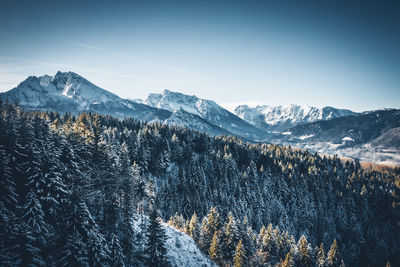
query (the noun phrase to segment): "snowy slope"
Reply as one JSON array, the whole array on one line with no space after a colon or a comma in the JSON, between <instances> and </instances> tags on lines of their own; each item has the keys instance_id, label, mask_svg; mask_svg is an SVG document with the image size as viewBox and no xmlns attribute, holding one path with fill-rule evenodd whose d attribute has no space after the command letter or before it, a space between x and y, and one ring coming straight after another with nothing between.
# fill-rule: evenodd
<instances>
[{"instance_id":1,"label":"snowy slope","mask_svg":"<svg viewBox=\"0 0 400 267\"><path fill-rule=\"evenodd\" d=\"M8 101L13 103L17 102L22 107L28 109L76 113L84 111L91 111L121 117L132 117L138 119L151 121L152 120L162 120L170 116L170 112L153 108L133 101L124 99L93 84L77 74L72 72L57 72L56 76L50 76L46 75L38 77L34 76L29 77L15 88L7 92L0 94L0 98L4 101Z\"/></svg>"},{"instance_id":2,"label":"snowy slope","mask_svg":"<svg viewBox=\"0 0 400 267\"><path fill-rule=\"evenodd\" d=\"M190 113L186 111L181 108L181 109L172 113L171 117L170 117L163 122L170 125L175 125L184 127L201 132L205 132L211 135L232 135L232 133L210 123L206 120L202 118L197 115Z\"/></svg>"},{"instance_id":3,"label":"snowy slope","mask_svg":"<svg viewBox=\"0 0 400 267\"><path fill-rule=\"evenodd\" d=\"M167 243L168 259L172 266L189 266L218 266L201 252L191 237L175 229L167 224L162 224L165 228L168 238Z\"/></svg>"},{"instance_id":4,"label":"snowy slope","mask_svg":"<svg viewBox=\"0 0 400 267\"><path fill-rule=\"evenodd\" d=\"M320 120L327 120L344 116L355 115L355 113L349 110L332 108L333 107L316 108L316 107L297 105L281 105L273 107L264 105L259 105L255 107L250 107L246 105L240 105L235 110L235 114L246 121L259 128L269 130L281 131L299 124L317 121Z\"/></svg>"},{"instance_id":5,"label":"snowy slope","mask_svg":"<svg viewBox=\"0 0 400 267\"><path fill-rule=\"evenodd\" d=\"M298 125L288 129L286 132L275 134L268 138L267 142L281 144L288 144L293 147L297 147L325 154L344 156L352 158L358 158L363 161L371 161L377 163L400 165L400 110L390 109L370 112L355 116L349 116L336 118L329 120L324 120Z\"/></svg>"},{"instance_id":6,"label":"snowy slope","mask_svg":"<svg viewBox=\"0 0 400 267\"><path fill-rule=\"evenodd\" d=\"M204 254L200 250L197 246L192 238L184 233L174 228L166 223L162 223L162 226L164 229L168 238L166 242L167 256L168 261L172 266L183 267L197 267L218 266ZM141 222L142 217L145 225L148 223L148 217L136 214L134 219L132 221L132 225L137 233L138 232L141 231Z\"/></svg>"},{"instance_id":7,"label":"snowy slope","mask_svg":"<svg viewBox=\"0 0 400 267\"><path fill-rule=\"evenodd\" d=\"M173 112L175 112L181 109L185 111L196 115L206 120L210 123L235 134L243 137L255 140L262 140L265 136L265 132L246 122L214 102L210 100L201 99L195 96L191 96L180 93L165 90L160 94L150 94L145 101L146 104L156 108L164 109Z\"/></svg>"}]
</instances>

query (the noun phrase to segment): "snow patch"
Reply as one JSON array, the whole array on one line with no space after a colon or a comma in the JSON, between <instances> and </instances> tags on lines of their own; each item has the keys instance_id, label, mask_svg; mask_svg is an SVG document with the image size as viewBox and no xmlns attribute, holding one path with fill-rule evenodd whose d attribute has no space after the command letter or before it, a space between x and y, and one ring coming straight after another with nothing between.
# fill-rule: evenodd
<instances>
[{"instance_id":1,"label":"snow patch","mask_svg":"<svg viewBox=\"0 0 400 267\"><path fill-rule=\"evenodd\" d=\"M312 133L311 135L307 135L299 136L298 139L303 140L310 138L314 136Z\"/></svg>"},{"instance_id":2,"label":"snow patch","mask_svg":"<svg viewBox=\"0 0 400 267\"><path fill-rule=\"evenodd\" d=\"M180 231L175 229L169 225L164 223L163 225L165 228L168 238L166 246L168 253L167 257L172 266L218 266L204 255L199 249L192 238Z\"/></svg>"},{"instance_id":3,"label":"snow patch","mask_svg":"<svg viewBox=\"0 0 400 267\"><path fill-rule=\"evenodd\" d=\"M192 238L186 234L174 228L166 223L162 223L162 226L164 229L168 238L166 242L167 258L171 266L182 266L194 267L196 266L207 267L209 266L216 267L217 265L204 254L200 250ZM136 218L132 220L132 225L135 232L141 231L142 219L144 224L148 224L148 217L144 215L142 216L136 213Z\"/></svg>"},{"instance_id":4,"label":"snow patch","mask_svg":"<svg viewBox=\"0 0 400 267\"><path fill-rule=\"evenodd\" d=\"M346 137L342 138L342 141L345 141L343 142L348 141L354 142L354 139L350 137Z\"/></svg>"}]
</instances>

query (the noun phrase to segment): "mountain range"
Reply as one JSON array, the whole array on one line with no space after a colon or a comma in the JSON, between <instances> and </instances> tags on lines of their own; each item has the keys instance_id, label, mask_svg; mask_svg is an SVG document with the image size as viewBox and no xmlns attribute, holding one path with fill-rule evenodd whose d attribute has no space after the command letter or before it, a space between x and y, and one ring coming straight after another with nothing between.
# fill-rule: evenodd
<instances>
[{"instance_id":1,"label":"mountain range","mask_svg":"<svg viewBox=\"0 0 400 267\"><path fill-rule=\"evenodd\" d=\"M316 108L316 107L296 105L291 105L285 106L281 105L273 107L264 105L259 105L255 107L250 107L246 105L241 105L235 108L235 114L244 120L259 128L269 131L282 131L287 129L296 125L323 120L329 120L335 118L353 115L356 115L357 113L344 109L338 109L331 107Z\"/></svg>"},{"instance_id":2,"label":"mountain range","mask_svg":"<svg viewBox=\"0 0 400 267\"><path fill-rule=\"evenodd\" d=\"M399 252L400 214L400 169L346 160L337 156L327 157L307 150L344 155L380 162L396 159L399 149L400 110L390 109L343 115L346 111L336 111L326 115L318 109L300 107L289 110L280 107L289 128L269 129L258 127L219 106L215 102L166 90L159 94L152 94L144 101L123 99L96 86L74 73L58 73L54 76L30 77L16 88L0 95L0 266L298 266L400 266ZM2 101L18 102L13 106Z\"/></svg>"},{"instance_id":3,"label":"mountain range","mask_svg":"<svg viewBox=\"0 0 400 267\"><path fill-rule=\"evenodd\" d=\"M0 100L18 104L23 108L29 110L45 110L76 114L85 111L106 114L121 118L132 118L148 122L159 121L167 124L180 126L214 135L234 135L250 142L263 142L285 144L327 154L337 154L342 156L380 163L400 164L399 132L400 110L382 110L370 112L358 113L350 110L327 107L320 108L307 106L293 105L284 106L280 105L275 107L263 105L252 107L245 105L237 106L233 114L213 101L166 90L159 94L151 94L144 100L136 100L124 99L110 92L99 87L74 72L58 72L53 76L45 75L40 77L30 76L15 88L11 90L0 94Z\"/></svg>"}]
</instances>

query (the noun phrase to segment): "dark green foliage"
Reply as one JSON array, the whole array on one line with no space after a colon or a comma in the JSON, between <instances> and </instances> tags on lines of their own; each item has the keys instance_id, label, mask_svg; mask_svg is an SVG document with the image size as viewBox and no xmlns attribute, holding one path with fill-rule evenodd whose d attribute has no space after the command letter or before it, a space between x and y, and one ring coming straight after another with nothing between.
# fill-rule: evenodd
<instances>
[{"instance_id":1,"label":"dark green foliage","mask_svg":"<svg viewBox=\"0 0 400 267\"><path fill-rule=\"evenodd\" d=\"M147 265L153 267L164 266L168 265L168 260L167 262L166 255L167 251L166 250L165 245L167 238L165 231L161 226L161 224L159 220L157 211L155 209L150 213L146 236L146 243L145 247L146 259Z\"/></svg>"},{"instance_id":2,"label":"dark green foliage","mask_svg":"<svg viewBox=\"0 0 400 267\"><path fill-rule=\"evenodd\" d=\"M220 230L221 256L223 263L231 263L239 240L242 240L244 265L259 263L266 264L306 264L310 261L320 264L331 262L341 264L342 259L350 266L368 264L383 265L390 261L393 266L399 265L400 180L397 169L394 173L362 169L357 161L343 163L338 157L322 157L316 154L275 145L245 143L234 137L211 137L205 134L158 123L143 123L132 119L120 120L107 116L83 113L76 117L66 114L62 116L56 113L25 112L10 104L1 104L0 112L0 265L21 265L21 253L29 252L31 261L69 265L94 265L100 263L111 264L120 257L114 257L110 237L114 234L120 242L127 266L144 263L138 256L143 254L143 228L134 230L131 220L135 216L144 218L152 210L159 209L161 218L165 219L178 214L179 226L197 241L203 252L208 253L215 233ZM336 254L318 251L309 248L331 243L338 237ZM47 229L32 240L33 230L42 225ZM34 208L31 215L23 217L27 206ZM307 242L295 243L303 234ZM196 212L196 222L189 223L189 219ZM229 220L231 216L235 219L237 230ZM35 218L35 223L28 221L30 217ZM298 247L302 247L302 253L297 253ZM31 244L29 248L20 244Z\"/></svg>"},{"instance_id":3,"label":"dark green foliage","mask_svg":"<svg viewBox=\"0 0 400 267\"><path fill-rule=\"evenodd\" d=\"M228 213L228 219L224 227L223 238L224 243L223 250L223 254L225 259L231 259L233 258L233 254L238 243L240 238L239 227L232 213ZM243 254L242 257L244 256Z\"/></svg>"},{"instance_id":4,"label":"dark green foliage","mask_svg":"<svg viewBox=\"0 0 400 267\"><path fill-rule=\"evenodd\" d=\"M125 258L124 254L117 236L114 234L112 234L110 244L111 248L110 249L110 259L113 266L119 267L123 267L125 266L124 262Z\"/></svg>"}]
</instances>

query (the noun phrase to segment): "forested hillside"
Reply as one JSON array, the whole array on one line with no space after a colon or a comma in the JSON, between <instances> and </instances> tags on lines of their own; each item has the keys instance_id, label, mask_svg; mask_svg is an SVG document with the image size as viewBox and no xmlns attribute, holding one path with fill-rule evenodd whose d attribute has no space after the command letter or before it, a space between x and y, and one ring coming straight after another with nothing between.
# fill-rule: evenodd
<instances>
[{"instance_id":1,"label":"forested hillside","mask_svg":"<svg viewBox=\"0 0 400 267\"><path fill-rule=\"evenodd\" d=\"M218 264L241 266L338 266L345 264L349 266L384 265L390 261L394 267L400 265L400 185L399 168L393 174L362 169L358 161L343 163L338 157L324 157L304 151L273 145L244 143L239 139L227 136L215 137L202 133L159 123L145 123L130 119L121 120L108 116L83 113L76 117L49 112L26 112L15 106L2 103L0 110L0 265L115 266L167 265L164 253L165 238L157 216L193 237L200 249ZM139 218L149 218L148 223L134 227Z\"/></svg>"}]
</instances>

